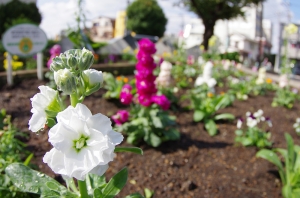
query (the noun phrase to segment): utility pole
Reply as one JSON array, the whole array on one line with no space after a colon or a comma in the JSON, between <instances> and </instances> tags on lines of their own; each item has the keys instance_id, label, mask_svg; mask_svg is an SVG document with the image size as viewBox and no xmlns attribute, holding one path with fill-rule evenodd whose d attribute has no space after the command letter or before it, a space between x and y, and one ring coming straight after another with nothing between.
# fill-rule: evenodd
<instances>
[{"instance_id":1,"label":"utility pole","mask_svg":"<svg viewBox=\"0 0 300 198\"><path fill-rule=\"evenodd\" d=\"M259 39L258 56L258 70L261 66L261 64L263 56L264 51L262 42L263 34L263 2L261 2L260 5L261 6L260 9L260 26Z\"/></svg>"}]
</instances>

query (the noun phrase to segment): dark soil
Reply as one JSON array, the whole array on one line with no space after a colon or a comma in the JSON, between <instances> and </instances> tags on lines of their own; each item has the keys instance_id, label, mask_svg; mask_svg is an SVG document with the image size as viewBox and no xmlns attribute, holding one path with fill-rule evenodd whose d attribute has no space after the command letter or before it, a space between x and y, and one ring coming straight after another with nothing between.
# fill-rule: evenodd
<instances>
[{"instance_id":1,"label":"dark soil","mask_svg":"<svg viewBox=\"0 0 300 198\"><path fill-rule=\"evenodd\" d=\"M228 123L218 123L219 134L211 138L203 128L203 124L192 122L192 111L175 111L171 113L177 115L177 121L181 136L181 140L163 143L159 148L154 148L144 145L139 146L144 150L144 156L128 153L118 153L116 159L110 163L110 167L106 174L108 179L127 165L129 172L129 178L125 188L120 192L120 197L136 192L143 193L144 187L155 191L155 197L160 198L168 197L173 198L186 197L233 198L237 197L250 198L268 197L273 198L281 197L281 184L276 167L272 164L265 160L256 158L255 155L258 150L253 147L244 148L236 145L234 141L236 126L236 122ZM38 92L38 86L47 82L31 79L9 88L4 86L0 90L0 108L5 108L13 118L13 122L20 130L30 134L27 142L29 150L35 154L32 163L36 164L39 170L61 181L60 176L54 174L49 167L42 162L43 154L50 150L51 146L47 140L47 130L37 135L28 131L28 121L31 116L31 104L29 99ZM240 101L236 100L232 106L221 111L232 113L237 117L244 116L247 111L253 112L262 109L266 117L271 117L274 126L271 128L273 147L286 147L284 132L289 132L296 143L300 145L300 139L296 134L292 126L299 115L300 105L296 104L290 111L282 107L272 108L271 103L275 93L269 93L265 96L250 97L247 101ZM90 108L93 114L100 112L106 115L110 116L123 107L120 103L103 99L102 95L106 91L102 89L86 99L84 103Z\"/></svg>"}]
</instances>

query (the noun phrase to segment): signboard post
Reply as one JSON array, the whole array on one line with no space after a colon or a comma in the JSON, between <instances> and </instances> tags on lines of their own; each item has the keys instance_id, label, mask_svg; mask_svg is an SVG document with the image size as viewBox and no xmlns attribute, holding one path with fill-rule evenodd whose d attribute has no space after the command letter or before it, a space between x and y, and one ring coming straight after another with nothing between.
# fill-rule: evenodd
<instances>
[{"instance_id":1,"label":"signboard post","mask_svg":"<svg viewBox=\"0 0 300 198\"><path fill-rule=\"evenodd\" d=\"M37 26L32 24L19 24L8 29L4 34L2 38L3 46L8 53L12 55L17 55L23 57L32 56L42 51L46 46L47 42L47 38L45 32ZM37 71L37 75L39 79L43 79L42 56L38 55L37 65L38 65ZM12 76L12 72L7 72L7 74L11 73ZM7 77L7 79L11 78L13 77ZM9 85L9 81L8 79L8 83ZM9 66L8 69L9 71Z\"/></svg>"}]
</instances>

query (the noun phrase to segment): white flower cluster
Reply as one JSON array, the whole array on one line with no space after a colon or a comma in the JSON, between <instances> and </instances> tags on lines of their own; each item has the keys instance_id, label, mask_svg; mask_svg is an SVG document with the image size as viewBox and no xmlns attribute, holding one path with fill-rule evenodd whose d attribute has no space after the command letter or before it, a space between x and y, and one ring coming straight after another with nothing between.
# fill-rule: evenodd
<instances>
[{"instance_id":1,"label":"white flower cluster","mask_svg":"<svg viewBox=\"0 0 300 198\"><path fill-rule=\"evenodd\" d=\"M213 65L211 61L208 61L205 65L203 71L203 75L198 76L195 82L195 86L199 86L205 83L209 86L207 87L213 88L216 84L217 83L215 79L213 78L212 77L212 71Z\"/></svg>"},{"instance_id":2,"label":"white flower cluster","mask_svg":"<svg viewBox=\"0 0 300 198\"><path fill-rule=\"evenodd\" d=\"M171 63L167 61L163 61L160 67L160 72L155 82L158 86L167 87L170 85L171 77L171 73L172 65Z\"/></svg>"},{"instance_id":3,"label":"white flower cluster","mask_svg":"<svg viewBox=\"0 0 300 198\"><path fill-rule=\"evenodd\" d=\"M297 118L296 121L296 123L294 123L293 127L298 135L300 135L300 118Z\"/></svg>"},{"instance_id":4,"label":"white flower cluster","mask_svg":"<svg viewBox=\"0 0 300 198\"><path fill-rule=\"evenodd\" d=\"M283 88L287 86L288 86L289 83L288 76L287 74L282 74L279 78L279 87Z\"/></svg>"},{"instance_id":5,"label":"white flower cluster","mask_svg":"<svg viewBox=\"0 0 300 198\"><path fill-rule=\"evenodd\" d=\"M56 83L65 94L70 94L71 102L73 106L69 106L65 110L57 91L45 86L39 86L40 92L31 99L32 107L31 111L33 114L29 122L29 129L34 132L37 132L45 127L50 118L53 122L49 131L49 141L54 147L44 155L43 161L56 173L69 177L74 177L78 180L85 180L85 176L90 173L101 175L107 170L109 162L113 160L115 146L122 142L123 137L120 133L113 131L110 119L104 115L100 114L92 115L91 111L84 105L80 103L80 99L98 90L103 82L102 72L95 70L89 68L93 61L92 53L85 49L83 50L70 50L56 58L51 65L51 70L54 71L54 78Z\"/></svg>"},{"instance_id":6,"label":"white flower cluster","mask_svg":"<svg viewBox=\"0 0 300 198\"><path fill-rule=\"evenodd\" d=\"M270 119L263 116L263 110L259 109L258 111L252 114L251 112L246 112L246 123L247 127L253 128L254 127L258 125L261 121L263 122L267 122L268 126L271 127L272 127L272 123ZM237 128L241 128L244 120L240 119L237 122Z\"/></svg>"},{"instance_id":7,"label":"white flower cluster","mask_svg":"<svg viewBox=\"0 0 300 198\"><path fill-rule=\"evenodd\" d=\"M256 80L256 84L259 84L257 85L262 84L265 82L266 74L266 68L262 67L261 67L258 72L258 78Z\"/></svg>"}]
</instances>

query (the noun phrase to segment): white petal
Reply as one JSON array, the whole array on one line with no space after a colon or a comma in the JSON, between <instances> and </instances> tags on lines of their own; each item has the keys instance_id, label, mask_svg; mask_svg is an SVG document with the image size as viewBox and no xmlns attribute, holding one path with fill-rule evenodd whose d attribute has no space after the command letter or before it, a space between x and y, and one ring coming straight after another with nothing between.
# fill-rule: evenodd
<instances>
[{"instance_id":1,"label":"white petal","mask_svg":"<svg viewBox=\"0 0 300 198\"><path fill-rule=\"evenodd\" d=\"M64 164L64 155L63 153L59 151L54 148L47 152L43 158L43 162L48 164L49 167L57 174L61 174L65 175L70 176L68 175L67 175L66 168Z\"/></svg>"},{"instance_id":2,"label":"white petal","mask_svg":"<svg viewBox=\"0 0 300 198\"><path fill-rule=\"evenodd\" d=\"M113 130L110 130L108 134L109 137L111 142L115 145L116 145L120 144L123 140L124 138L122 134Z\"/></svg>"},{"instance_id":3,"label":"white petal","mask_svg":"<svg viewBox=\"0 0 300 198\"><path fill-rule=\"evenodd\" d=\"M106 165L101 165L97 166L93 169L90 171L90 173L95 174L101 176L105 173L109 166L107 165L109 164L104 164Z\"/></svg>"},{"instance_id":4,"label":"white petal","mask_svg":"<svg viewBox=\"0 0 300 198\"><path fill-rule=\"evenodd\" d=\"M40 130L45 127L45 126L47 119L45 112L41 112L37 111L36 112L35 114L34 112L30 120L29 121L29 130L33 131L31 132L36 132Z\"/></svg>"},{"instance_id":5,"label":"white petal","mask_svg":"<svg viewBox=\"0 0 300 198\"><path fill-rule=\"evenodd\" d=\"M81 118L85 118L85 120L92 116L92 114L90 110L88 109L86 105L79 103L78 103L75 108L77 113L79 114Z\"/></svg>"},{"instance_id":6,"label":"white petal","mask_svg":"<svg viewBox=\"0 0 300 198\"><path fill-rule=\"evenodd\" d=\"M99 131L105 135L111 130L112 130L111 121L108 117L100 113L94 115L87 120L89 127L96 129L98 131Z\"/></svg>"}]
</instances>

